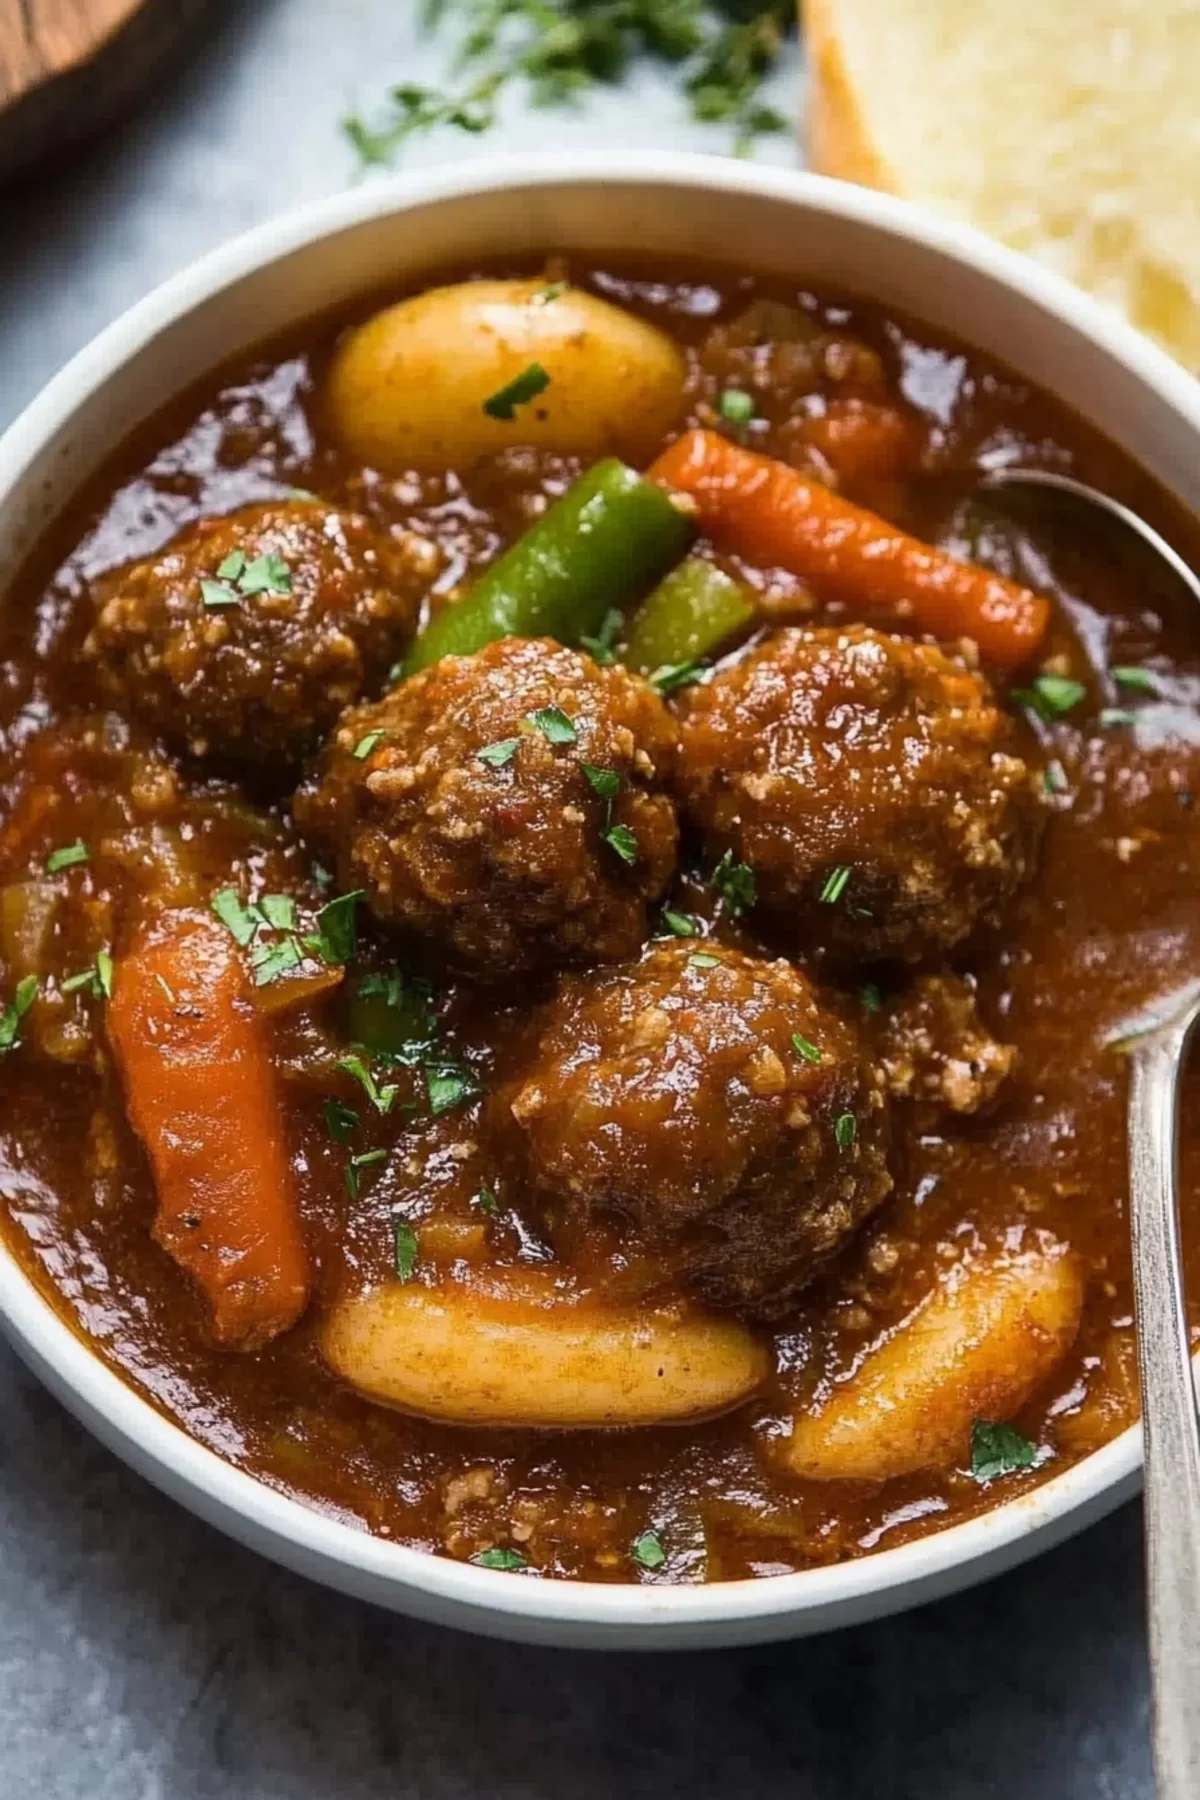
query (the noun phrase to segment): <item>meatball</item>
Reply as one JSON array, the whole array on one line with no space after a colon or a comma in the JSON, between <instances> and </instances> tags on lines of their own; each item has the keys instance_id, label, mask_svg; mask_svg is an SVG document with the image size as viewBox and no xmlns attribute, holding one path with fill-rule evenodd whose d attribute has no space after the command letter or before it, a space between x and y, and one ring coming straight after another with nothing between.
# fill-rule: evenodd
<instances>
[{"instance_id":1,"label":"meatball","mask_svg":"<svg viewBox=\"0 0 1200 1800\"><path fill-rule=\"evenodd\" d=\"M967 1116L985 1110L994 1102L1017 1060L1015 1047L997 1042L979 1016L974 986L957 975L931 975L918 978L894 1004L882 1020L879 1043L880 1062L892 1098L914 1102L921 1115L949 1112Z\"/></svg>"},{"instance_id":2,"label":"meatball","mask_svg":"<svg viewBox=\"0 0 1200 1800\"><path fill-rule=\"evenodd\" d=\"M853 1026L791 965L692 940L654 945L637 964L565 979L547 1014L537 1047L508 1104L524 1140L532 1185L570 1232L612 1217L626 1226L632 1255L654 1265L658 1278L681 1280L709 1303L768 1320L782 1317L824 1260L839 1249L892 1187L886 1163L887 1111L882 1082Z\"/></svg>"},{"instance_id":3,"label":"meatball","mask_svg":"<svg viewBox=\"0 0 1200 1800\"><path fill-rule=\"evenodd\" d=\"M303 500L250 505L226 517L201 521L160 554L121 570L108 587L83 653L97 662L103 686L117 705L125 704L166 742L189 756L274 777L290 769L331 729L341 711L380 678L408 641L437 560L435 549L418 536L386 536L358 515Z\"/></svg>"},{"instance_id":4,"label":"meatball","mask_svg":"<svg viewBox=\"0 0 1200 1800\"><path fill-rule=\"evenodd\" d=\"M647 907L663 894L675 868L677 824L673 800L655 786L674 756L675 727L661 700L641 678L548 641L509 638L466 657L448 656L407 680L377 703L358 708L343 718L321 776L296 798L297 820L332 849L344 887L364 889L372 911L384 923L433 941L458 964L490 979L576 960L618 960L635 954L647 934Z\"/></svg>"},{"instance_id":5,"label":"meatball","mask_svg":"<svg viewBox=\"0 0 1200 1800\"><path fill-rule=\"evenodd\" d=\"M686 803L715 855L727 850L754 872L759 900L797 945L850 961L894 958L912 963L955 946L982 923L994 924L1030 869L1042 810L1029 769L1013 747L1013 728L981 673L939 647L859 626L780 630L710 681L681 696L681 781Z\"/></svg>"}]
</instances>

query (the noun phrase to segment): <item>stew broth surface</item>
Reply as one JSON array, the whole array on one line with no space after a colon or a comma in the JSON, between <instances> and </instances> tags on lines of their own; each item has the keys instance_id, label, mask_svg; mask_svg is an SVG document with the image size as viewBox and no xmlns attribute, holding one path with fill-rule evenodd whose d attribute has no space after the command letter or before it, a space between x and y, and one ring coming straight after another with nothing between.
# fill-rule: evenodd
<instances>
[{"instance_id":1,"label":"stew broth surface","mask_svg":"<svg viewBox=\"0 0 1200 1800\"><path fill-rule=\"evenodd\" d=\"M1143 475L1072 417L987 360L876 308L708 268L571 265L570 280L657 322L688 347L691 415L708 423L719 392L753 377L755 351L720 331L762 299L797 310L829 336L823 368L779 352L748 441L787 460L819 464L831 397L866 394L901 421L888 456L843 478L850 497L963 551L970 547L1056 597L1050 664L1086 682L1086 699L1058 719L1025 719L1023 750L1047 767L1047 826L1038 869L1006 929L951 959L978 979L981 1014L1020 1061L990 1116L944 1120L906 1143L895 1191L774 1336L776 1374L753 1404L703 1425L564 1434L438 1426L367 1403L327 1371L313 1340L322 1303L391 1273L396 1211L412 1222L425 1266L451 1269L484 1238L501 1264L547 1254L523 1208L520 1170L477 1136L485 1097L432 1119L402 1110L419 1096L402 1070L400 1105L384 1118L365 1107L358 1150L389 1149L347 1194L347 1152L326 1130L326 1101L353 1094L334 1066L347 1047L339 1004L279 1013L274 1027L293 1165L318 1278L315 1304L296 1328L253 1355L212 1349L195 1291L150 1235L154 1189L105 1048L100 998L78 989L56 1014L56 1054L7 1056L0 1093L0 1214L8 1244L64 1318L165 1414L235 1465L313 1506L384 1537L459 1558L511 1543L538 1574L599 1580L698 1581L795 1571L889 1547L981 1511L1061 1471L1135 1420L1137 1407L1124 1154L1125 1065L1110 1041L1126 1018L1200 968L1200 655L1184 603L1049 506L1020 522L963 508L978 468L1012 461L1071 471L1149 514L1187 554L1194 536ZM320 323L172 404L67 511L10 594L0 622L0 898L44 877L46 855L79 839L92 860L55 875L54 968L80 970L121 930L122 910L181 855L205 889L291 893L311 915L329 898L279 792L254 793L175 765L136 723L106 712L79 654L103 574L159 548L194 520L302 489L434 540L442 557L432 605L445 603L580 472L572 460L519 446L463 475L383 479L348 461L328 434L318 398L338 324ZM1088 1289L1076 1346L1013 1422L1040 1452L1037 1468L982 1484L965 1468L872 1484L803 1482L776 1470L768 1450L794 1411L826 1393L948 1267L976 1247L1032 1242L1045 1232L1082 1254ZM484 991L428 965L444 1045L494 1094L525 1033L536 983ZM778 573L741 569L768 622L853 617ZM695 858L669 901L709 920L718 939L753 947L754 926L722 919ZM1186 1105L1183 1191L1190 1210L1200 1168L1200 1111ZM386 968L393 953L362 914L363 966ZM653 1529L667 1554L660 1569L638 1567L630 1547ZM499 1214L481 1215L481 1189L495 1192ZM1133 691L1112 669L1147 671ZM1200 1292L1193 1232L1190 1286Z\"/></svg>"}]
</instances>

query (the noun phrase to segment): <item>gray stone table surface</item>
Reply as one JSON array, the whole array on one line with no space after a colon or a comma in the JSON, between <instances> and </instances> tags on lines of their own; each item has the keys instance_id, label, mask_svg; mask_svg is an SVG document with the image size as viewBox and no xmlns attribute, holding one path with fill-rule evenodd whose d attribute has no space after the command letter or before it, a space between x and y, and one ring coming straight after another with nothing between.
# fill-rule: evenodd
<instances>
[{"instance_id":1,"label":"gray stone table surface","mask_svg":"<svg viewBox=\"0 0 1200 1800\"><path fill-rule=\"evenodd\" d=\"M644 1658L516 1649L416 1625L329 1594L240 1550L165 1500L102 1450L0 1348L0 1800L560 1800L632 1800L667 1795L699 1800L1143 1800L1151 1794L1138 1510L1132 1508L1003 1581L899 1619L791 1647ZM439 76L445 55L420 37L415 0L268 0L233 8L214 1L209 29L124 131L0 199L0 426L97 329L187 259L268 214L356 178L337 120L395 80ZM721 133L687 124L672 92L647 76L570 119L511 109L497 139L507 148L610 142L724 148ZM412 161L489 154L494 141L443 136L412 151ZM795 61L780 74L779 99L787 106L799 80ZM760 153L786 163L797 153L784 137Z\"/></svg>"}]
</instances>

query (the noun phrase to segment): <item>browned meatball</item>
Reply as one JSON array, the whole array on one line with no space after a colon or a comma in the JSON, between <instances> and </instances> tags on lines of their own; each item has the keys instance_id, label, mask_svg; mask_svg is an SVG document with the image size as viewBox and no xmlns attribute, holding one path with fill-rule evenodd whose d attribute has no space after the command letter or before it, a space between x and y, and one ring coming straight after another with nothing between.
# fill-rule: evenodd
<instances>
[{"instance_id":1,"label":"browned meatball","mask_svg":"<svg viewBox=\"0 0 1200 1800\"><path fill-rule=\"evenodd\" d=\"M798 947L822 949L850 961L889 958L915 961L958 944L980 923L994 923L1030 868L1041 812L1029 769L1013 747L1012 726L982 674L936 646L858 626L780 630L704 686L689 689L681 699L682 791L714 854L727 851L754 871L759 899Z\"/></svg>"},{"instance_id":2,"label":"browned meatball","mask_svg":"<svg viewBox=\"0 0 1200 1800\"><path fill-rule=\"evenodd\" d=\"M992 1105L1016 1063L1016 1049L995 1039L979 1015L974 986L960 975L922 975L893 1003L880 1021L879 1055L889 1091L894 1098L913 1102L922 1117L938 1112L973 1114Z\"/></svg>"},{"instance_id":3,"label":"browned meatball","mask_svg":"<svg viewBox=\"0 0 1200 1800\"><path fill-rule=\"evenodd\" d=\"M655 1263L660 1277L682 1279L710 1303L772 1320L783 1315L822 1262L840 1247L891 1188L885 1160L886 1109L881 1076L872 1069L856 1032L794 967L696 941L655 945L635 965L565 980L550 1006L534 1058L511 1099L511 1112L525 1137L533 1184L571 1229L614 1215L631 1229L633 1249Z\"/></svg>"},{"instance_id":4,"label":"browned meatball","mask_svg":"<svg viewBox=\"0 0 1200 1800\"><path fill-rule=\"evenodd\" d=\"M381 679L410 637L437 560L433 547L417 536L385 536L363 518L309 501L259 503L195 525L164 552L122 570L109 585L85 648L114 701L127 703L162 739L189 755L274 776L294 766L367 686Z\"/></svg>"},{"instance_id":5,"label":"browned meatball","mask_svg":"<svg viewBox=\"0 0 1200 1800\"><path fill-rule=\"evenodd\" d=\"M677 825L673 802L655 786L675 752L675 728L661 700L642 679L546 640L503 639L468 657L447 657L404 682L376 704L360 707L343 719L320 780L296 798L299 822L333 847L344 886L364 889L377 918L435 941L457 962L490 979L579 960L615 960L634 954L647 934L647 906L664 892L675 867Z\"/></svg>"}]
</instances>

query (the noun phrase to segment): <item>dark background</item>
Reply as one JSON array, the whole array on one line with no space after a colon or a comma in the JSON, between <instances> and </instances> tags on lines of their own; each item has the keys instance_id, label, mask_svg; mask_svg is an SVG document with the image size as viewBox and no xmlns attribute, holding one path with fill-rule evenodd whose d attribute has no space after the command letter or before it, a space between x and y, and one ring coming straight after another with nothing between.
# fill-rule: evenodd
<instances>
[{"instance_id":1,"label":"dark background","mask_svg":"<svg viewBox=\"0 0 1200 1800\"><path fill-rule=\"evenodd\" d=\"M129 1474L85 1435L0 1347L0 1790L5 1800L604 1800L750 1800L1150 1800L1139 1511L1129 1507L1073 1544L967 1596L881 1624L791 1646L689 1655L605 1657L511 1648L421 1627L327 1593L230 1545ZM0 426L105 322L192 256L275 211L355 179L337 120L396 80L437 79L443 58L421 41L406 0L262 0L239 7L213 2L209 26L117 130L0 195ZM724 149L722 134L682 125L676 97L649 77L573 119L518 114L504 123L502 148L615 142ZM410 162L489 154L495 141L444 137L414 150ZM788 107L800 81L798 59L781 72L776 99ZM771 161L795 162L795 147L782 138L763 146Z\"/></svg>"}]
</instances>

